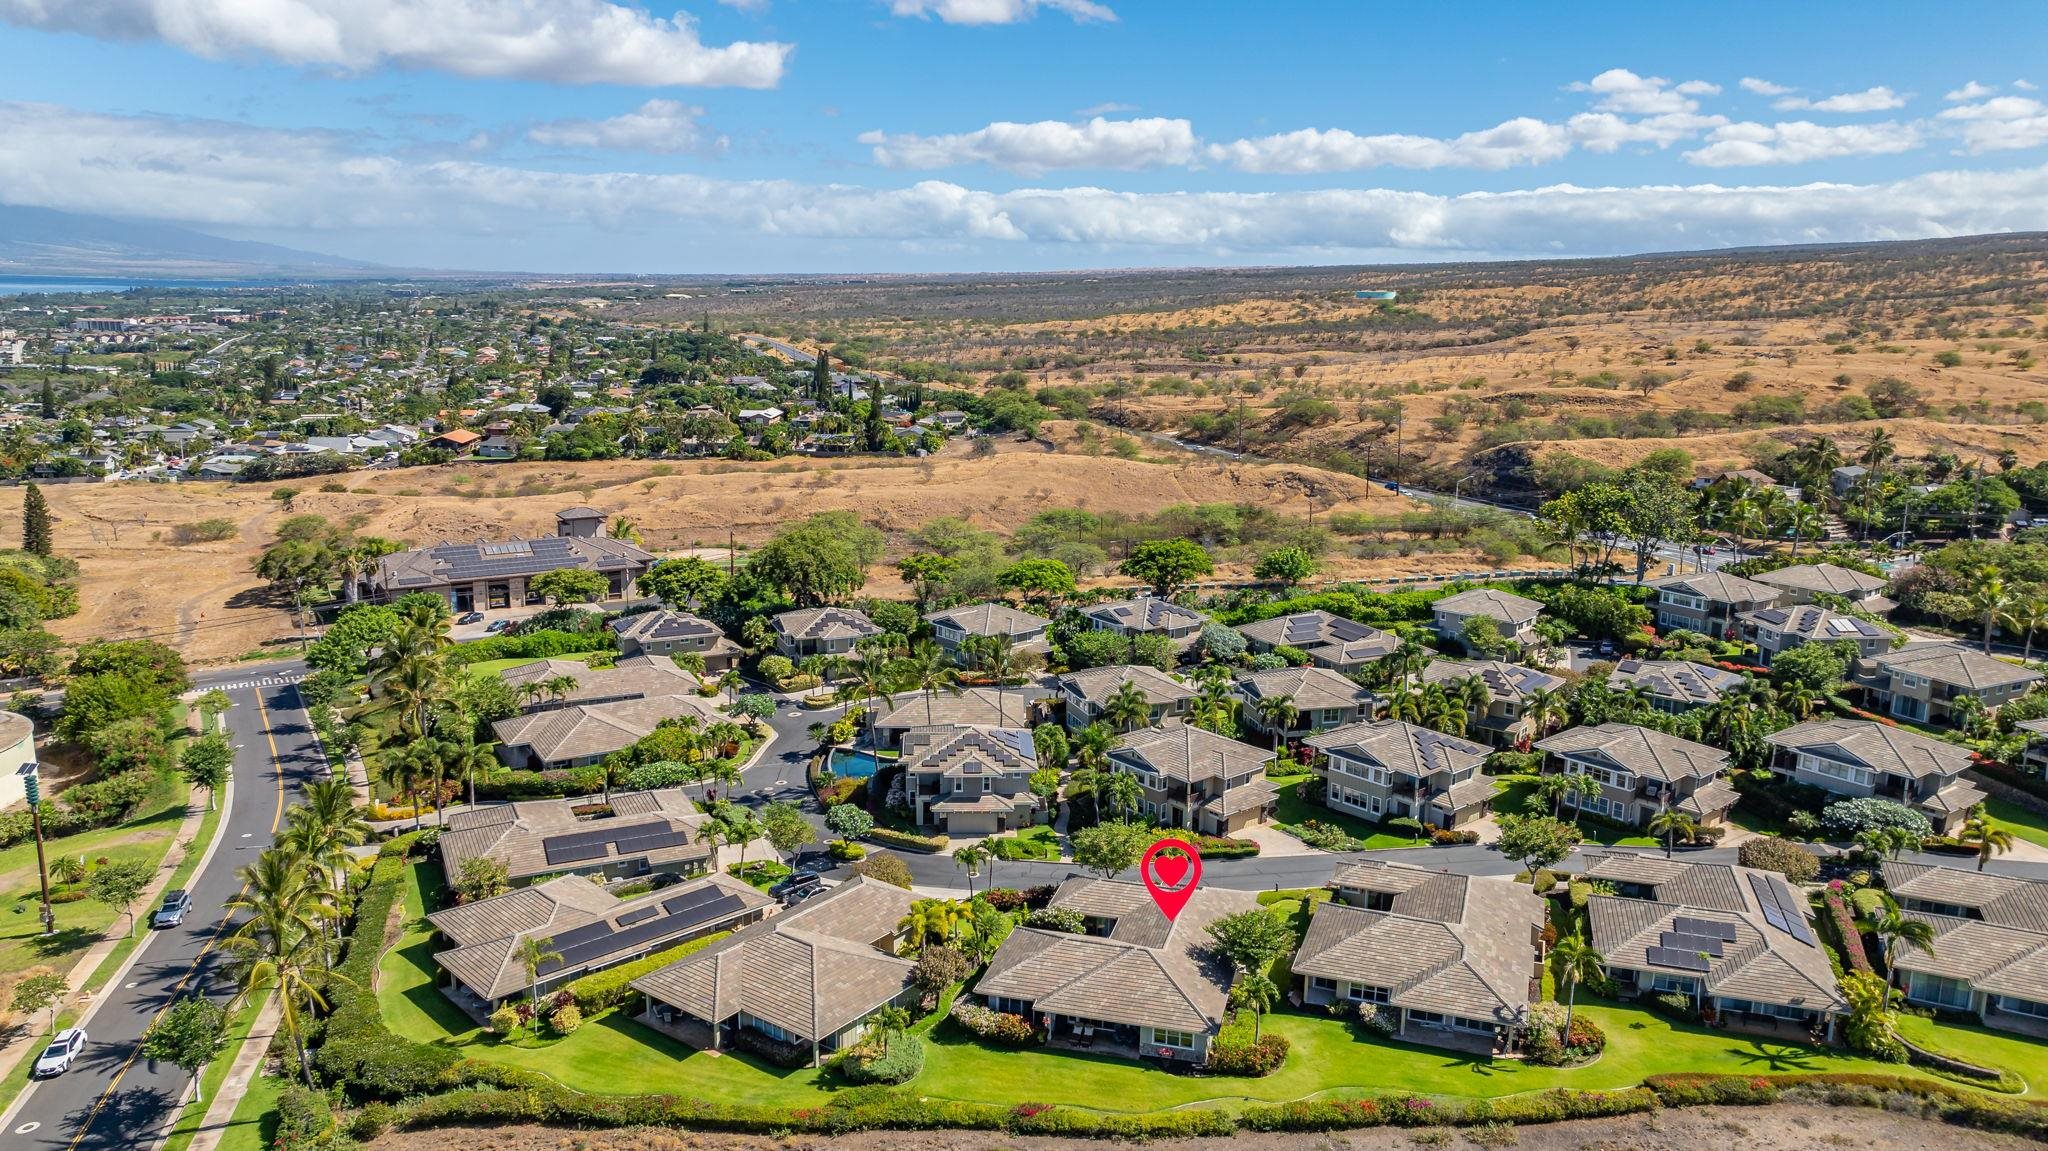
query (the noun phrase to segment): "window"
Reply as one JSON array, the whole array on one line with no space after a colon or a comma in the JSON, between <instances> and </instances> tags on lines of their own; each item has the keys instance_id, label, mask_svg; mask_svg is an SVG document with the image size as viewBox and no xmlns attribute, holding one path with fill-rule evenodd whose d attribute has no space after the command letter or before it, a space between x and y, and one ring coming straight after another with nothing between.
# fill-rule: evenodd
<instances>
[{"instance_id":1,"label":"window","mask_svg":"<svg viewBox=\"0 0 2048 1151\"><path fill-rule=\"evenodd\" d=\"M1924 677L1909 673L1898 673L1898 689L1907 690L1916 690L1926 687L1928 681Z\"/></svg>"},{"instance_id":2,"label":"window","mask_svg":"<svg viewBox=\"0 0 2048 1151\"><path fill-rule=\"evenodd\" d=\"M1346 986L1346 997L1354 1002L1359 1001L1371 1002L1377 1004L1387 1004L1391 998L1388 988L1350 982Z\"/></svg>"},{"instance_id":3,"label":"window","mask_svg":"<svg viewBox=\"0 0 2048 1151\"><path fill-rule=\"evenodd\" d=\"M2048 1019L2048 1003L2029 1000L2008 996L1998 996L1996 1002L1998 1010L2007 1013L2029 1016L2037 1018Z\"/></svg>"},{"instance_id":4,"label":"window","mask_svg":"<svg viewBox=\"0 0 2048 1151\"><path fill-rule=\"evenodd\" d=\"M1196 1048L1196 1037L1190 1032L1156 1028L1149 1028L1152 1045L1187 1050Z\"/></svg>"},{"instance_id":5,"label":"window","mask_svg":"<svg viewBox=\"0 0 2048 1151\"><path fill-rule=\"evenodd\" d=\"M1388 786L1391 781L1390 773L1383 767L1369 764L1344 756L1331 756L1331 762L1340 772L1380 786Z\"/></svg>"},{"instance_id":6,"label":"window","mask_svg":"<svg viewBox=\"0 0 2048 1151\"><path fill-rule=\"evenodd\" d=\"M1000 1013L1014 1014L1030 1018L1030 1004L1024 1000L1005 997L994 997L990 1002L991 1008Z\"/></svg>"},{"instance_id":7,"label":"window","mask_svg":"<svg viewBox=\"0 0 2048 1151\"><path fill-rule=\"evenodd\" d=\"M1311 982L1312 989L1334 993L1337 988L1336 980L1325 977L1312 977Z\"/></svg>"},{"instance_id":8,"label":"window","mask_svg":"<svg viewBox=\"0 0 2048 1151\"><path fill-rule=\"evenodd\" d=\"M1592 777L1605 786L1626 791L1634 789L1635 777L1629 772L1581 762L1576 760L1566 759L1563 764L1566 772L1574 774L1584 774Z\"/></svg>"},{"instance_id":9,"label":"window","mask_svg":"<svg viewBox=\"0 0 2048 1151\"><path fill-rule=\"evenodd\" d=\"M1691 995L1695 992L1694 981L1689 978L1665 974L1655 974L1650 985L1652 992L1671 992Z\"/></svg>"},{"instance_id":10,"label":"window","mask_svg":"<svg viewBox=\"0 0 2048 1151\"><path fill-rule=\"evenodd\" d=\"M1910 1001L1968 1011L1973 1005L1973 992L1965 981L1940 977L1921 972L1907 972L1906 996Z\"/></svg>"},{"instance_id":11,"label":"window","mask_svg":"<svg viewBox=\"0 0 2048 1151\"><path fill-rule=\"evenodd\" d=\"M1802 753L1797 758L1799 769L1808 773L1865 786L1872 785L1874 776L1868 769Z\"/></svg>"},{"instance_id":12,"label":"window","mask_svg":"<svg viewBox=\"0 0 2048 1151\"><path fill-rule=\"evenodd\" d=\"M1443 1025L1446 1021L1446 1016L1439 1012L1410 1009L1407 1013L1407 1019L1411 1022L1426 1025Z\"/></svg>"}]
</instances>

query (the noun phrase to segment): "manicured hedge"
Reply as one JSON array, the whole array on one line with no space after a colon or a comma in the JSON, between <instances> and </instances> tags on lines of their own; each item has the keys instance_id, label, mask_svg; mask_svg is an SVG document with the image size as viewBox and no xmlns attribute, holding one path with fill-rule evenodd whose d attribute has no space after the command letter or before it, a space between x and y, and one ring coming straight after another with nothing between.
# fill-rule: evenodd
<instances>
[{"instance_id":1,"label":"manicured hedge","mask_svg":"<svg viewBox=\"0 0 2048 1151\"><path fill-rule=\"evenodd\" d=\"M571 995L575 1004L586 1018L606 1009L621 1006L632 999L631 981L658 970L726 937L731 932L717 932L574 980L563 988Z\"/></svg>"},{"instance_id":2,"label":"manicured hedge","mask_svg":"<svg viewBox=\"0 0 2048 1151\"><path fill-rule=\"evenodd\" d=\"M617 650L616 636L610 631L583 633L555 630L539 630L516 635L498 635L457 644L447 650L447 663L459 667L473 663L512 658L535 659L588 652Z\"/></svg>"},{"instance_id":3,"label":"manicured hedge","mask_svg":"<svg viewBox=\"0 0 2048 1151\"><path fill-rule=\"evenodd\" d=\"M870 830L865 836L868 840L887 847L923 853L936 853L948 849L950 840L942 836L926 836L879 827Z\"/></svg>"},{"instance_id":4,"label":"manicured hedge","mask_svg":"<svg viewBox=\"0 0 2048 1151\"><path fill-rule=\"evenodd\" d=\"M1659 1098L1646 1086L1600 1092L1581 1092L1561 1089L1497 1099L1464 1101L1416 1096L1395 1096L1361 1099L1319 1099L1250 1107L1239 1117L1243 1128L1256 1131L1321 1131L1372 1126L1425 1126L1491 1123L1529 1124L1637 1113L1656 1109Z\"/></svg>"}]
</instances>

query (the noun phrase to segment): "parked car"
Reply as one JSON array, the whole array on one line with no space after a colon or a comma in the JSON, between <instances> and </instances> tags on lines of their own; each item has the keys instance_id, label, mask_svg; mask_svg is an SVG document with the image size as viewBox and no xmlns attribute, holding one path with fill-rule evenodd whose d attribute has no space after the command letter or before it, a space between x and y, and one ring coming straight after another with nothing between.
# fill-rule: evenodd
<instances>
[{"instance_id":1,"label":"parked car","mask_svg":"<svg viewBox=\"0 0 2048 1151\"><path fill-rule=\"evenodd\" d=\"M483 612L473 610L460 615L455 622L462 625L469 625L482 622L485 618Z\"/></svg>"},{"instance_id":2,"label":"parked car","mask_svg":"<svg viewBox=\"0 0 2048 1151\"><path fill-rule=\"evenodd\" d=\"M774 885L770 890L770 894L779 898L785 906L793 905L822 892L823 888L822 882L816 874L800 873L791 876Z\"/></svg>"},{"instance_id":3,"label":"parked car","mask_svg":"<svg viewBox=\"0 0 2048 1151\"><path fill-rule=\"evenodd\" d=\"M62 1074L71 1067L87 1042L87 1032L78 1028L68 1028L58 1033L37 1059L32 1070L33 1078L53 1077Z\"/></svg>"},{"instance_id":4,"label":"parked car","mask_svg":"<svg viewBox=\"0 0 2048 1151\"><path fill-rule=\"evenodd\" d=\"M501 620L493 620L486 628L486 634L497 634L506 630L509 625L509 621Z\"/></svg>"},{"instance_id":5,"label":"parked car","mask_svg":"<svg viewBox=\"0 0 2048 1151\"><path fill-rule=\"evenodd\" d=\"M1599 655L1604 656L1609 656L1615 653L1615 645L1613 639L1602 639L1599 643L1597 649Z\"/></svg>"},{"instance_id":6,"label":"parked car","mask_svg":"<svg viewBox=\"0 0 2048 1151\"><path fill-rule=\"evenodd\" d=\"M175 889L166 893L162 904L153 915L152 924L153 928L168 928L182 925L192 902L189 892L184 889Z\"/></svg>"}]
</instances>

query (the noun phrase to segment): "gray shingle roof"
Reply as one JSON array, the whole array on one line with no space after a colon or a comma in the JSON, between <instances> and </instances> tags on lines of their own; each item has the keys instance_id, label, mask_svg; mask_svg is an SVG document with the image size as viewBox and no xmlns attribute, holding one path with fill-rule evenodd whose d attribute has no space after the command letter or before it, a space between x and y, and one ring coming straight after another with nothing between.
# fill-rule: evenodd
<instances>
[{"instance_id":1,"label":"gray shingle roof","mask_svg":"<svg viewBox=\"0 0 2048 1151\"><path fill-rule=\"evenodd\" d=\"M1602 762L1638 775L1669 782L1718 776L1727 765L1728 752L1654 730L1622 723L1607 723L1592 727L1579 727L1560 732L1535 743L1538 749L1583 760Z\"/></svg>"},{"instance_id":2,"label":"gray shingle roof","mask_svg":"<svg viewBox=\"0 0 2048 1151\"><path fill-rule=\"evenodd\" d=\"M1884 863L1881 870L1886 888L1900 901L1917 900L1976 910L1984 921L1999 926L2048 934L2048 881L2032 880L2002 874L1922 864L1894 861Z\"/></svg>"},{"instance_id":3,"label":"gray shingle roof","mask_svg":"<svg viewBox=\"0 0 2048 1151\"><path fill-rule=\"evenodd\" d=\"M1745 678L1737 673L1685 661L1624 659L1618 663L1608 679L1610 685L1625 689L1642 685L1658 698L1686 705L1702 705L1717 702L1725 692L1742 684Z\"/></svg>"},{"instance_id":4,"label":"gray shingle roof","mask_svg":"<svg viewBox=\"0 0 2048 1151\"><path fill-rule=\"evenodd\" d=\"M1127 600L1106 602L1084 609L1088 617L1130 632L1160 631L1201 625L1208 618L1200 612L1157 597L1145 596Z\"/></svg>"},{"instance_id":5,"label":"gray shingle roof","mask_svg":"<svg viewBox=\"0 0 2048 1151\"><path fill-rule=\"evenodd\" d=\"M1216 734L1190 724L1174 723L1136 730L1122 736L1110 758L1120 765L1153 772L1166 778L1187 782L1235 776L1261 767L1272 760L1275 753Z\"/></svg>"},{"instance_id":6,"label":"gray shingle roof","mask_svg":"<svg viewBox=\"0 0 2048 1151\"><path fill-rule=\"evenodd\" d=\"M816 640L863 639L881 634L881 629L871 622L865 614L855 609L836 607L822 607L784 612L773 617L772 624L778 634L797 640Z\"/></svg>"},{"instance_id":7,"label":"gray shingle roof","mask_svg":"<svg viewBox=\"0 0 2048 1151\"><path fill-rule=\"evenodd\" d=\"M1424 683L1445 683L1477 675L1487 687L1490 697L1496 701L1519 701L1540 690L1556 691L1566 684L1562 677L1536 669L1501 661L1479 661L1436 658L1424 667L1421 677Z\"/></svg>"},{"instance_id":8,"label":"gray shingle roof","mask_svg":"<svg viewBox=\"0 0 2048 1151\"><path fill-rule=\"evenodd\" d=\"M989 602L953 608L931 614L926 617L931 624L946 623L972 636L1021 636L1034 634L1048 627L1049 620L1000 602Z\"/></svg>"},{"instance_id":9,"label":"gray shingle roof","mask_svg":"<svg viewBox=\"0 0 2048 1151\"><path fill-rule=\"evenodd\" d=\"M1307 746L1421 777L1438 772L1461 773L1479 765L1491 752L1483 745L1402 721L1384 720L1378 722L1350 724L1305 739Z\"/></svg>"},{"instance_id":10,"label":"gray shingle roof","mask_svg":"<svg viewBox=\"0 0 2048 1151\"><path fill-rule=\"evenodd\" d=\"M557 763L624 750L654 731L662 720L693 715L708 725L726 719L712 704L692 694L628 698L601 703L579 704L537 710L494 722L492 731L507 748L525 747L544 762Z\"/></svg>"},{"instance_id":11,"label":"gray shingle roof","mask_svg":"<svg viewBox=\"0 0 2048 1151\"><path fill-rule=\"evenodd\" d=\"M1114 665L1070 672L1060 677L1060 683L1084 700L1099 704L1105 702L1125 682L1135 683L1153 705L1168 705L1194 698L1196 692L1194 688L1153 667L1146 665Z\"/></svg>"},{"instance_id":12,"label":"gray shingle roof","mask_svg":"<svg viewBox=\"0 0 2048 1151\"><path fill-rule=\"evenodd\" d=\"M1317 709L1352 709L1372 703L1374 693L1333 670L1317 666L1272 669L1245 673L1237 681L1238 690L1250 701L1287 697L1304 713Z\"/></svg>"},{"instance_id":13,"label":"gray shingle roof","mask_svg":"<svg viewBox=\"0 0 2048 1151\"><path fill-rule=\"evenodd\" d=\"M1981 690L2037 681L2044 678L2042 673L1985 654L1973 648L1951 643L1913 644L1876 657L1874 662L1890 671L1921 676L1933 681L1973 690Z\"/></svg>"},{"instance_id":14,"label":"gray shingle roof","mask_svg":"<svg viewBox=\"0 0 2048 1151\"><path fill-rule=\"evenodd\" d=\"M1901 949L1895 961L1899 970L1965 981L1978 991L2048 1003L2048 934L1976 920L1909 910L1908 915L1926 922L1936 931L1931 954L1910 947Z\"/></svg>"},{"instance_id":15,"label":"gray shingle roof","mask_svg":"<svg viewBox=\"0 0 2048 1151\"><path fill-rule=\"evenodd\" d=\"M1483 616L1507 623L1520 625L1535 620L1543 609L1542 603L1515 594L1490 588L1477 588L1435 600L1432 609L1463 617Z\"/></svg>"},{"instance_id":16,"label":"gray shingle roof","mask_svg":"<svg viewBox=\"0 0 2048 1151\"><path fill-rule=\"evenodd\" d=\"M1780 589L1717 571L1711 572L1674 575L1648 581L1650 587L1696 596L1714 603L1735 605L1773 602L1783 593Z\"/></svg>"},{"instance_id":17,"label":"gray shingle roof","mask_svg":"<svg viewBox=\"0 0 2048 1151\"><path fill-rule=\"evenodd\" d=\"M1930 776L1955 777L1970 765L1970 752L1965 748L1902 728L1860 720L1832 719L1806 722L1765 737L1767 744L1859 766L1878 772L1903 775L1919 780Z\"/></svg>"},{"instance_id":18,"label":"gray shingle roof","mask_svg":"<svg viewBox=\"0 0 2048 1151\"><path fill-rule=\"evenodd\" d=\"M1397 636L1319 609L1313 611L1296 613L1240 626L1236 629L1248 639L1267 647L1290 646L1336 663L1356 663L1378 658L1398 650L1401 640Z\"/></svg>"},{"instance_id":19,"label":"gray shingle roof","mask_svg":"<svg viewBox=\"0 0 2048 1151\"><path fill-rule=\"evenodd\" d=\"M469 858L486 855L505 865L509 877L514 880L568 870L572 863L548 861L545 841L553 837L603 831L613 833L624 843L659 833L687 833L690 842L642 850L610 843L603 855L572 861L574 866L586 867L602 862L644 858L652 865L710 857L711 849L694 834L705 820L679 788L656 791L613 793L611 819L579 819L571 809L579 800L553 799L487 805L450 814L439 842L444 873L451 883L459 876L462 864Z\"/></svg>"},{"instance_id":20,"label":"gray shingle roof","mask_svg":"<svg viewBox=\"0 0 2048 1151\"><path fill-rule=\"evenodd\" d=\"M1870 575L1828 563L1794 565L1758 575L1756 582L1779 588L1807 592L1824 592L1853 598L1885 588L1887 582L1884 578Z\"/></svg>"},{"instance_id":21,"label":"gray shingle roof","mask_svg":"<svg viewBox=\"0 0 2048 1151\"><path fill-rule=\"evenodd\" d=\"M1013 691L1007 694L986 688L969 688L956 693L939 692L927 698L922 695L913 698L897 697L900 702L876 720L877 729L896 730L935 726L1012 727L1025 723L1029 717L1030 705Z\"/></svg>"}]
</instances>

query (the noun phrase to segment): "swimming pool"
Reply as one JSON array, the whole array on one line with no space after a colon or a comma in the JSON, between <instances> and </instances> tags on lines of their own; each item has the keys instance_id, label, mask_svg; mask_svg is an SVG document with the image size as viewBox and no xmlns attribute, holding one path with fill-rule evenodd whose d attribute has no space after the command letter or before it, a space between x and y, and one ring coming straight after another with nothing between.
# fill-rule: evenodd
<instances>
[{"instance_id":1,"label":"swimming pool","mask_svg":"<svg viewBox=\"0 0 2048 1151\"><path fill-rule=\"evenodd\" d=\"M873 752L846 748L834 748L830 754L827 767L835 776L851 778L868 778L875 774L878 762Z\"/></svg>"}]
</instances>

